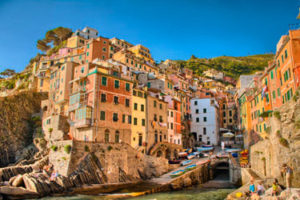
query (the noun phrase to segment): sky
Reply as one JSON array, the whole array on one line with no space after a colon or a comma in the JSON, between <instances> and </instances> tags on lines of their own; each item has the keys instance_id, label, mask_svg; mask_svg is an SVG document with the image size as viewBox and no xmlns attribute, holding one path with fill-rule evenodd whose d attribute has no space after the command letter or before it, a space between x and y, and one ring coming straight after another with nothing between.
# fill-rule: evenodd
<instances>
[{"instance_id":1,"label":"sky","mask_svg":"<svg viewBox=\"0 0 300 200\"><path fill-rule=\"evenodd\" d=\"M276 44L282 35L288 33L289 25L299 23L296 17L299 12L300 0L0 0L0 71L9 68L14 69L19 72L23 70L31 58L39 52L36 47L36 41L43 38L48 30L61 26L70 28L74 31L88 26L97 29L100 35L109 38L115 37L126 40L133 44L142 44L150 49L153 57L156 61L168 59L188 59L193 55L202 58L208 58L226 55L231 56L243 56L267 53L276 51Z\"/></svg>"}]
</instances>

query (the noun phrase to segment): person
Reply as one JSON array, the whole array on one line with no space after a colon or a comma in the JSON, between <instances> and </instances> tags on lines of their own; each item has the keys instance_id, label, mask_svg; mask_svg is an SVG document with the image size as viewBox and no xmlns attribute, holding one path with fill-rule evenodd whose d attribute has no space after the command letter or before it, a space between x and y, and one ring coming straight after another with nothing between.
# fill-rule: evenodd
<instances>
[{"instance_id":1,"label":"person","mask_svg":"<svg viewBox=\"0 0 300 200\"><path fill-rule=\"evenodd\" d=\"M278 194L279 188L278 187L278 183L276 181L275 179L272 185L272 196L277 196Z\"/></svg>"},{"instance_id":2,"label":"person","mask_svg":"<svg viewBox=\"0 0 300 200\"><path fill-rule=\"evenodd\" d=\"M254 180L251 180L250 183L249 190L252 196L254 194L256 190L255 187Z\"/></svg>"},{"instance_id":3,"label":"person","mask_svg":"<svg viewBox=\"0 0 300 200\"><path fill-rule=\"evenodd\" d=\"M263 187L263 182L261 181L259 181L257 188L257 193L260 197L261 196L264 194L265 190L264 185Z\"/></svg>"},{"instance_id":4,"label":"person","mask_svg":"<svg viewBox=\"0 0 300 200\"><path fill-rule=\"evenodd\" d=\"M283 168L282 171L285 176L286 186L286 187L288 190L291 186L292 178L293 174L293 170L292 167L288 166L287 164L283 164L282 167Z\"/></svg>"}]
</instances>

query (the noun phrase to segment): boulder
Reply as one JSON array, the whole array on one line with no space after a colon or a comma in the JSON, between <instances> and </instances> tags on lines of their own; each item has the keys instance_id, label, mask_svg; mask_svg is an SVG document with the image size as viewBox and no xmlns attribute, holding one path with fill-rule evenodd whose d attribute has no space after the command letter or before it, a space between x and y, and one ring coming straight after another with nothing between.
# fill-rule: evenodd
<instances>
[{"instance_id":1,"label":"boulder","mask_svg":"<svg viewBox=\"0 0 300 200\"><path fill-rule=\"evenodd\" d=\"M12 184L12 186L17 187L23 186L24 185L23 176L21 175L17 175L13 181Z\"/></svg>"},{"instance_id":2,"label":"boulder","mask_svg":"<svg viewBox=\"0 0 300 200\"><path fill-rule=\"evenodd\" d=\"M192 181L190 177L186 177L185 179L184 177L183 183L184 187L188 187L192 185Z\"/></svg>"},{"instance_id":3,"label":"boulder","mask_svg":"<svg viewBox=\"0 0 300 200\"><path fill-rule=\"evenodd\" d=\"M21 187L6 186L2 186L1 188L0 186L0 195L6 195L4 196L14 197L14 199L22 199L31 198L35 198L39 197L39 194L35 192L31 191L28 190Z\"/></svg>"}]
</instances>

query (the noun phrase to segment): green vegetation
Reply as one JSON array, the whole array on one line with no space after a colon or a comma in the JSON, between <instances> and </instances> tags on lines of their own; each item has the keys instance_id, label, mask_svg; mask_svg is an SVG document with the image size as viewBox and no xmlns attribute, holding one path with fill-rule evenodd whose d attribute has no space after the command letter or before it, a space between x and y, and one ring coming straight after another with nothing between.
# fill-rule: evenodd
<instances>
[{"instance_id":1,"label":"green vegetation","mask_svg":"<svg viewBox=\"0 0 300 200\"><path fill-rule=\"evenodd\" d=\"M72 148L71 145L65 145L64 147L64 151L69 154L70 153Z\"/></svg>"},{"instance_id":2,"label":"green vegetation","mask_svg":"<svg viewBox=\"0 0 300 200\"><path fill-rule=\"evenodd\" d=\"M279 121L281 118L281 116L279 111L275 111L274 114L274 115Z\"/></svg>"},{"instance_id":3,"label":"green vegetation","mask_svg":"<svg viewBox=\"0 0 300 200\"><path fill-rule=\"evenodd\" d=\"M183 61L185 60L181 60L175 61L182 67L186 67L193 70L194 73L198 75L202 75L204 71L209 69L213 69L224 72L225 75L232 77L236 79L243 74L252 74L263 69L268 66L268 61L272 60L274 56L273 54L264 54L260 55L255 55L242 57L222 56L210 59L202 58L197 58L193 55L189 60Z\"/></svg>"},{"instance_id":4,"label":"green vegetation","mask_svg":"<svg viewBox=\"0 0 300 200\"><path fill-rule=\"evenodd\" d=\"M300 119L296 121L295 124L296 129L300 129Z\"/></svg>"},{"instance_id":5,"label":"green vegetation","mask_svg":"<svg viewBox=\"0 0 300 200\"><path fill-rule=\"evenodd\" d=\"M53 132L53 128L49 128L48 130L50 134L51 133Z\"/></svg>"},{"instance_id":6,"label":"green vegetation","mask_svg":"<svg viewBox=\"0 0 300 200\"><path fill-rule=\"evenodd\" d=\"M58 147L56 145L52 145L51 148L53 151L57 151Z\"/></svg>"},{"instance_id":7,"label":"green vegetation","mask_svg":"<svg viewBox=\"0 0 300 200\"><path fill-rule=\"evenodd\" d=\"M47 31L44 38L37 41L37 48L40 50L44 52L47 52L48 50L48 55L50 55L53 53L57 52L60 48L64 47L66 43L65 40L69 38L72 34L72 30L68 28L62 27L57 27L57 28Z\"/></svg>"},{"instance_id":8,"label":"green vegetation","mask_svg":"<svg viewBox=\"0 0 300 200\"><path fill-rule=\"evenodd\" d=\"M277 130L276 132L276 136L280 138L281 136L280 130Z\"/></svg>"},{"instance_id":9,"label":"green vegetation","mask_svg":"<svg viewBox=\"0 0 300 200\"><path fill-rule=\"evenodd\" d=\"M288 142L285 138L281 137L280 139L279 137L279 142L282 146L287 147L289 147L289 143Z\"/></svg>"},{"instance_id":10,"label":"green vegetation","mask_svg":"<svg viewBox=\"0 0 300 200\"><path fill-rule=\"evenodd\" d=\"M43 137L40 141L40 145L43 149L46 148L47 143L45 139Z\"/></svg>"}]
</instances>

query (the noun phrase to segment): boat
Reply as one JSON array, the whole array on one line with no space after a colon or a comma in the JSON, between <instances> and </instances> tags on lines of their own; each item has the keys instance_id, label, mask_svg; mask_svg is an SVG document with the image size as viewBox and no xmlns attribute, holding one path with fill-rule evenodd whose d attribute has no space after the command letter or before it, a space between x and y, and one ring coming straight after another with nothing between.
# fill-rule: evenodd
<instances>
[{"instance_id":1,"label":"boat","mask_svg":"<svg viewBox=\"0 0 300 200\"><path fill-rule=\"evenodd\" d=\"M169 160L169 164L180 164L181 160Z\"/></svg>"},{"instance_id":2,"label":"boat","mask_svg":"<svg viewBox=\"0 0 300 200\"><path fill-rule=\"evenodd\" d=\"M170 175L173 179L174 178L181 175L185 173L185 170L178 170L176 171L171 173Z\"/></svg>"},{"instance_id":3,"label":"boat","mask_svg":"<svg viewBox=\"0 0 300 200\"><path fill-rule=\"evenodd\" d=\"M213 147L197 147L197 151L199 152L208 151L212 151L213 149Z\"/></svg>"},{"instance_id":4,"label":"boat","mask_svg":"<svg viewBox=\"0 0 300 200\"><path fill-rule=\"evenodd\" d=\"M192 161L190 160L185 160L187 161L182 161L181 164L183 166L190 164Z\"/></svg>"},{"instance_id":5,"label":"boat","mask_svg":"<svg viewBox=\"0 0 300 200\"><path fill-rule=\"evenodd\" d=\"M185 171L189 171L196 168L196 164L191 164L193 165L190 165L184 168Z\"/></svg>"},{"instance_id":6,"label":"boat","mask_svg":"<svg viewBox=\"0 0 300 200\"><path fill-rule=\"evenodd\" d=\"M207 147L214 147L211 145L202 145L202 147L206 148Z\"/></svg>"},{"instance_id":7,"label":"boat","mask_svg":"<svg viewBox=\"0 0 300 200\"><path fill-rule=\"evenodd\" d=\"M190 154L187 156L187 160L188 158L189 160L195 158L195 155L194 154Z\"/></svg>"},{"instance_id":8,"label":"boat","mask_svg":"<svg viewBox=\"0 0 300 200\"><path fill-rule=\"evenodd\" d=\"M203 161L199 161L195 164L197 165L201 165L209 162L209 160L201 160Z\"/></svg>"}]
</instances>

